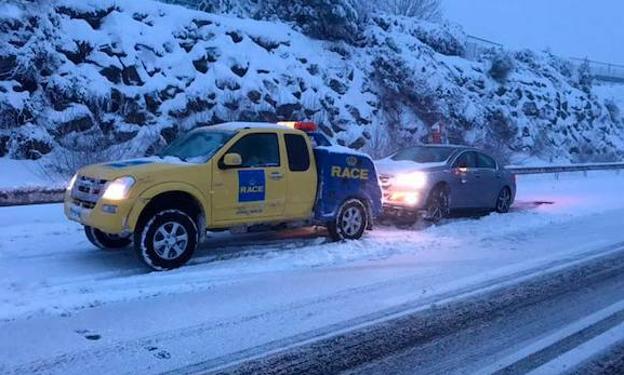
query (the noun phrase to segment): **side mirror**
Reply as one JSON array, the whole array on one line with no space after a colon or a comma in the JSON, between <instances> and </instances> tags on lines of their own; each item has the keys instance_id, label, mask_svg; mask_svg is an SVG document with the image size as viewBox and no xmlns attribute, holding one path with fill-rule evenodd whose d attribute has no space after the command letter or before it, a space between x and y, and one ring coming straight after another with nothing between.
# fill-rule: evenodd
<instances>
[{"instance_id":1,"label":"side mirror","mask_svg":"<svg viewBox=\"0 0 624 375\"><path fill-rule=\"evenodd\" d=\"M229 153L225 155L224 154L222 165L225 168L231 168L240 167L242 164L242 158L240 154L236 153Z\"/></svg>"}]
</instances>

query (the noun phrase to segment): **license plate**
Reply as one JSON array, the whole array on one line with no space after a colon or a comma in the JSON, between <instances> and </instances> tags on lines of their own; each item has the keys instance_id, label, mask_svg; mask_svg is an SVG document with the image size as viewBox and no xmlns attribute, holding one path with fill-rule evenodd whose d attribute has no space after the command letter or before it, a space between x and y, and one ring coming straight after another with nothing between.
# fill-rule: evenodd
<instances>
[{"instance_id":1,"label":"license plate","mask_svg":"<svg viewBox=\"0 0 624 375\"><path fill-rule=\"evenodd\" d=\"M81 209L76 207L70 207L69 214L70 219L78 221L82 220L81 219Z\"/></svg>"}]
</instances>

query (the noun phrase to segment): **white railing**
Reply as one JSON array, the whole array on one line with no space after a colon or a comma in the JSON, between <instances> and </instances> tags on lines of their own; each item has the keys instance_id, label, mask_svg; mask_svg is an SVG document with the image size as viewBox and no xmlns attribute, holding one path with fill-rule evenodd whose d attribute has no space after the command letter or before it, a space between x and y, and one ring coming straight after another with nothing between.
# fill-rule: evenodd
<instances>
[{"instance_id":1,"label":"white railing","mask_svg":"<svg viewBox=\"0 0 624 375\"><path fill-rule=\"evenodd\" d=\"M620 82L624 83L624 65L614 64L601 62L585 59L575 58L571 58L570 61L577 67L582 65L583 63L588 62L590 70L595 79L603 81L616 82Z\"/></svg>"},{"instance_id":2,"label":"white railing","mask_svg":"<svg viewBox=\"0 0 624 375\"><path fill-rule=\"evenodd\" d=\"M491 50L501 50L505 47L502 44L492 41L474 36L470 35L467 35L465 58L470 60L474 60L484 53Z\"/></svg>"},{"instance_id":3,"label":"white railing","mask_svg":"<svg viewBox=\"0 0 624 375\"><path fill-rule=\"evenodd\" d=\"M587 59L575 58L569 58L568 60L577 68L586 62L589 63L590 71L594 78L599 81L608 82L624 83L624 65L601 62ZM500 43L470 35L467 35L465 58L471 60L475 60L480 56L486 52L494 50L500 50L504 49L504 45Z\"/></svg>"}]
</instances>

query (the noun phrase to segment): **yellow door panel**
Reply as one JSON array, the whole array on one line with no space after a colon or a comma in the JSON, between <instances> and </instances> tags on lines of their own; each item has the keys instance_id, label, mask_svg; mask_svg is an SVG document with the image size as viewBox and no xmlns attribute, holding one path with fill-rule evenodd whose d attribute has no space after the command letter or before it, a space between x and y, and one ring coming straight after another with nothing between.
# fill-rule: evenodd
<instances>
[{"instance_id":1,"label":"yellow door panel","mask_svg":"<svg viewBox=\"0 0 624 375\"><path fill-rule=\"evenodd\" d=\"M221 157L227 153L236 153L240 155L243 163L241 167L226 168L220 163L214 163L213 169L212 210L212 215L215 225L228 225L245 224L266 221L271 221L283 218L288 192L288 182L281 151L282 146L277 133L252 133L242 134L234 143Z\"/></svg>"}]
</instances>

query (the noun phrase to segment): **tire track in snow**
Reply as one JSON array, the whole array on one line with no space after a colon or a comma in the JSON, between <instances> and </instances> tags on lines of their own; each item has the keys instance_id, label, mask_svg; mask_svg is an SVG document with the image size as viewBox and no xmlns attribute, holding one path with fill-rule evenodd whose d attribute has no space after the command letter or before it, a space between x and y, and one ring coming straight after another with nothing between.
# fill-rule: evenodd
<instances>
[{"instance_id":1,"label":"tire track in snow","mask_svg":"<svg viewBox=\"0 0 624 375\"><path fill-rule=\"evenodd\" d=\"M171 372L171 374L204 373L225 373L246 374L259 373L274 374L309 373L326 374L340 372L389 355L419 343L423 343L468 325L473 320L482 320L496 309L509 308L533 300L563 293L570 287L565 284L580 274L588 283L609 275L620 274L624 268L624 248L621 244L586 253L587 258L553 262L548 265L513 274L432 299L422 300L415 304L406 304L378 313L286 339L273 342L230 355L188 366ZM545 290L542 286L550 284L550 288Z\"/></svg>"}]
</instances>

